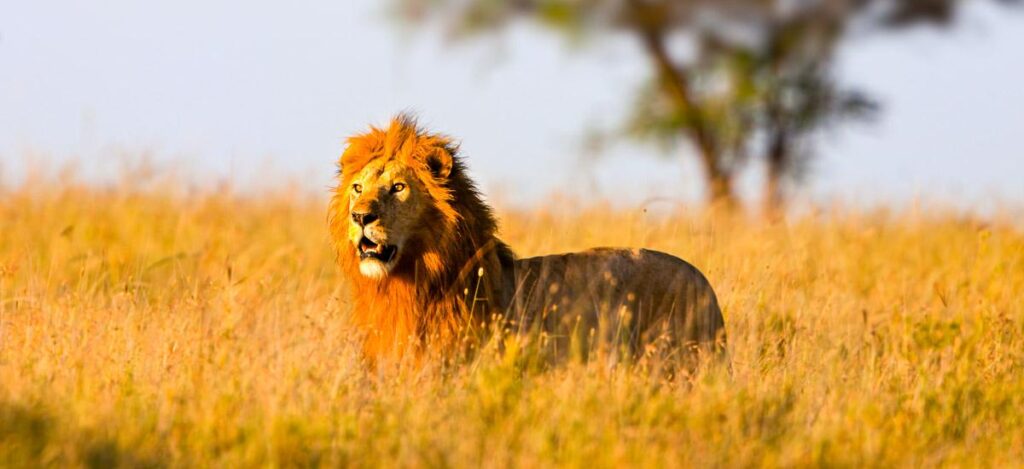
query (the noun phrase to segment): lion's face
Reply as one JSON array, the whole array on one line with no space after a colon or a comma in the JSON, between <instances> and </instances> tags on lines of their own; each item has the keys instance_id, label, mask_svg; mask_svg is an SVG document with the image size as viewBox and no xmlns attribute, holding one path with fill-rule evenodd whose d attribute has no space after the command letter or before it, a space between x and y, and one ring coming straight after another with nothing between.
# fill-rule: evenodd
<instances>
[{"instance_id":1,"label":"lion's face","mask_svg":"<svg viewBox=\"0 0 1024 469\"><path fill-rule=\"evenodd\" d=\"M402 161L378 159L370 162L355 175L346 189L349 196L349 218L348 238L359 260L359 270L366 277L377 279L385 277L397 264L410 240L415 234L425 211L429 209L430 199L415 171Z\"/></svg>"}]
</instances>

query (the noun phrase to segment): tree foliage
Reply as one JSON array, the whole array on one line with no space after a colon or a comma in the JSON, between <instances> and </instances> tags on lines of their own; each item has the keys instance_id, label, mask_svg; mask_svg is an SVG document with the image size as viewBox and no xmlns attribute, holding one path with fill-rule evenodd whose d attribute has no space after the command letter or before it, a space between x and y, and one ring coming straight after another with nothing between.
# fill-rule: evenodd
<instances>
[{"instance_id":1,"label":"tree foliage","mask_svg":"<svg viewBox=\"0 0 1024 469\"><path fill-rule=\"evenodd\" d=\"M632 112L622 120L623 133L641 140L659 142L662 147L675 150L682 142L690 145L704 168L710 200L735 206L733 180L738 171L752 157L764 158L768 171L764 198L770 211L783 207L785 183L800 180L815 153L811 138L821 131L850 121L868 119L879 109L867 92L845 86L835 77L834 56L842 40L924 23L942 26L954 21L962 0L397 0L404 19L441 22L454 35L462 37L501 30L517 19L534 20L575 39L623 32L637 39L654 72L636 92ZM995 0L1003 4L1016 0Z\"/></svg>"}]
</instances>

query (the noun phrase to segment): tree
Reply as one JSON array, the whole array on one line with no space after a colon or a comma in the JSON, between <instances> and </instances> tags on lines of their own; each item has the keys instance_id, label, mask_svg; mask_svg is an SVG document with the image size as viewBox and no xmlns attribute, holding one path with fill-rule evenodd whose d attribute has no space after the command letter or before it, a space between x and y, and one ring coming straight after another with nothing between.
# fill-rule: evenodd
<instances>
[{"instance_id":1,"label":"tree","mask_svg":"<svg viewBox=\"0 0 1024 469\"><path fill-rule=\"evenodd\" d=\"M517 17L536 20L574 38L622 31L637 39L652 68L653 74L637 93L632 114L623 123L628 136L667 143L666 148L676 148L679 142L688 142L698 157L707 182L708 198L716 205L735 206L734 177L753 152L766 161L765 203L767 212L778 213L784 205L786 182L799 181L814 154L810 138L820 131L852 119L864 119L873 115L878 107L865 92L841 87L833 74L835 48L848 36L905 27L923 22L944 25L951 22L962 0L594 0L397 0L404 18L420 21L432 18L445 24L455 35L469 35L499 30ZM691 45L694 52L683 58L669 50L671 45L682 41ZM996 0L1006 4L1016 0Z\"/></svg>"},{"instance_id":2,"label":"tree","mask_svg":"<svg viewBox=\"0 0 1024 469\"><path fill-rule=\"evenodd\" d=\"M735 68L733 82L749 90L754 133L748 135L744 144L758 146L765 161L767 170L764 199L766 213L779 214L784 206L786 181L800 181L813 154L809 139L818 131L850 120L871 118L878 107L865 93L840 87L832 73L834 52L852 13L834 3L808 4L785 14L762 12L746 25L753 40L725 42L711 31L705 47L711 54L729 56L743 65Z\"/></svg>"}]
</instances>

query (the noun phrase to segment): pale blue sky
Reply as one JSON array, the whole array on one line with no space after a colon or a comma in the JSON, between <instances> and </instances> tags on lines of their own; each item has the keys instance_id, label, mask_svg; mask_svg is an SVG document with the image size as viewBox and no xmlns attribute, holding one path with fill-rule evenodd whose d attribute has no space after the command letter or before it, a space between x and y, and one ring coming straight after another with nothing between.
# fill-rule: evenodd
<instances>
[{"instance_id":1,"label":"pale blue sky","mask_svg":"<svg viewBox=\"0 0 1024 469\"><path fill-rule=\"evenodd\" d=\"M605 40L576 51L566 47L559 37L524 25L481 43L447 46L435 34L404 31L387 19L379 1L218 2L187 0L173 2L4 0L0 4L0 170L9 180L23 173L29 153L57 163L76 159L87 178L102 179L119 166L117 155L147 148L164 167L180 167L207 180L229 179L243 185L293 177L316 191L328 185L345 136L402 110L416 110L425 124L460 138L472 170L490 192L506 202L528 203L547 193L593 190L616 200L629 193L634 201L650 196L692 200L702 192L693 162L658 158L656 149L628 144L617 146L597 163L582 162L579 142L587 127L611 123L627 108L632 91L649 69L629 38ZM831 199L906 202L916 196L982 206L996 199L1024 202L1024 12L974 4L956 29L945 34L926 29L854 43L842 52L841 67L845 80L874 92L886 107L878 123L848 127L826 140L805 196L821 202ZM743 184L746 193L756 193L756 167Z\"/></svg>"}]
</instances>

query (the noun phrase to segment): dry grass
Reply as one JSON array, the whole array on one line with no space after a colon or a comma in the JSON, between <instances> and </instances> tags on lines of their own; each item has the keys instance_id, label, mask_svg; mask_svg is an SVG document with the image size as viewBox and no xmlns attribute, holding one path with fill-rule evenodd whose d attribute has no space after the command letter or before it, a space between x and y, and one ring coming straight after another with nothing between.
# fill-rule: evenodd
<instances>
[{"instance_id":1,"label":"dry grass","mask_svg":"<svg viewBox=\"0 0 1024 469\"><path fill-rule=\"evenodd\" d=\"M1024 234L1008 222L981 222L925 211L908 215L843 211L776 224L687 213L659 219L638 211L554 210L502 215L505 238L523 255L604 245L644 245L674 253L703 268L720 293L731 341L732 375L710 373L689 384L663 384L628 369L578 364L541 372L525 369L508 357L483 356L475 364L447 372L432 370L378 376L361 369L346 318L345 295L326 236L323 200L278 193L246 198L227 194L186 195L170 187L104 190L47 182L48 189L0 191L0 466L194 466L203 467L341 465L370 466L657 466L850 466L1021 465L1024 447Z\"/></svg>"}]
</instances>

